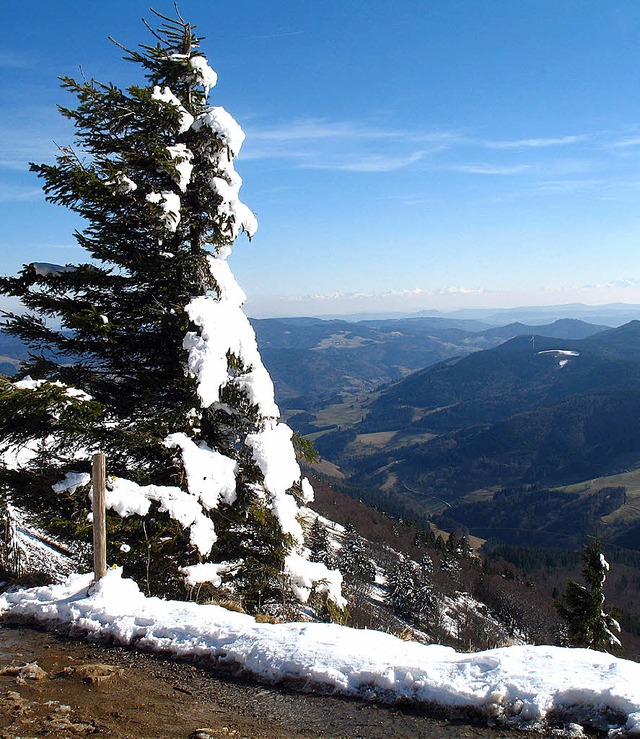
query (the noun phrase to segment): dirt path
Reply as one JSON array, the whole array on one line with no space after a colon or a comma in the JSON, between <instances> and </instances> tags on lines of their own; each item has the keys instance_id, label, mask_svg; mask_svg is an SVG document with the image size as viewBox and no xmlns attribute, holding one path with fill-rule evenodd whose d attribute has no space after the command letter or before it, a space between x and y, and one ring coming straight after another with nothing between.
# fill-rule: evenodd
<instances>
[{"instance_id":1,"label":"dirt path","mask_svg":"<svg viewBox=\"0 0 640 739\"><path fill-rule=\"evenodd\" d=\"M229 736L259 738L316 737L455 737L462 739L478 737L534 739L542 734L488 728L465 720L330 696L304 693L262 685L221 673L134 651L71 640L31 628L0 626L0 737L67 737L92 735L118 737L180 737L198 739ZM35 662L39 668L18 669Z\"/></svg>"}]
</instances>

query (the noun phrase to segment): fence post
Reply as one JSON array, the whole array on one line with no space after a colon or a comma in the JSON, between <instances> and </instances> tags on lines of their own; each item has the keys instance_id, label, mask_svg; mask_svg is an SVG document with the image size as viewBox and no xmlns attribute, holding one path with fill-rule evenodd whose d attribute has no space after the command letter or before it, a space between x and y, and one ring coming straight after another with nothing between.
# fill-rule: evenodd
<instances>
[{"instance_id":1,"label":"fence post","mask_svg":"<svg viewBox=\"0 0 640 739\"><path fill-rule=\"evenodd\" d=\"M106 479L106 464L104 452L94 453L92 468L93 500L93 538L94 560L94 577L96 581L100 579L106 575L106 497L105 493Z\"/></svg>"}]
</instances>

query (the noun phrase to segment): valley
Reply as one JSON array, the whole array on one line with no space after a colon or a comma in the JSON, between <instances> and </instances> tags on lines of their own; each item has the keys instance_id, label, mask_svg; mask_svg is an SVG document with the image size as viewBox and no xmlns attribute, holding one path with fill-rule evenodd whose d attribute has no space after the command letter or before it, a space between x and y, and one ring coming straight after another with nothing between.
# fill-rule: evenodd
<instances>
[{"instance_id":1,"label":"valley","mask_svg":"<svg viewBox=\"0 0 640 739\"><path fill-rule=\"evenodd\" d=\"M337 393L319 390L304 410L290 397L284 404L289 425L313 440L324 461L318 472L352 487L367 499L420 522L435 522L447 529L461 527L481 537L510 541L524 536L523 544L543 547L565 530L565 546L577 547L596 526L615 545L638 548L638 491L634 481L640 457L640 322L634 321L615 328L593 326L574 320L564 320L538 327L517 324L478 331L474 340L465 337L466 354L449 357L358 394L347 381ZM501 337L497 346L477 348L490 337ZM337 351L361 353L362 343ZM278 385L278 367L269 367ZM374 385L372 373L362 381ZM332 373L331 382L337 382L338 373ZM306 352L320 351L316 345Z\"/></svg>"}]
</instances>

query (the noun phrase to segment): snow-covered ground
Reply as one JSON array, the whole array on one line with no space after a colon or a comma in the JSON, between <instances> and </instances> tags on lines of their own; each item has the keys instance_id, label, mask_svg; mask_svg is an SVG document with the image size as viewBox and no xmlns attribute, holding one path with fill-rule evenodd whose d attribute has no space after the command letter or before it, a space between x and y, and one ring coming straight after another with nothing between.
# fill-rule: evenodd
<instances>
[{"instance_id":1,"label":"snow-covered ground","mask_svg":"<svg viewBox=\"0 0 640 739\"><path fill-rule=\"evenodd\" d=\"M451 648L405 641L385 633L320 623L259 624L249 615L228 611L218 606L146 598L133 581L123 578L120 569L114 568L97 584L91 587L91 575L72 575L66 583L5 593L0 598L0 613L5 617L34 619L46 625L67 625L73 632L162 653L232 663L264 681L300 680L306 688L332 688L338 693L372 699L409 701L481 709L490 719L528 726L542 723L551 711L571 709L572 721L588 721L611 710L621 717L619 724L611 727L611 735L640 732L640 665L596 651L540 646L516 646L470 654L456 652ZM582 734L575 725L574 735Z\"/></svg>"}]
</instances>

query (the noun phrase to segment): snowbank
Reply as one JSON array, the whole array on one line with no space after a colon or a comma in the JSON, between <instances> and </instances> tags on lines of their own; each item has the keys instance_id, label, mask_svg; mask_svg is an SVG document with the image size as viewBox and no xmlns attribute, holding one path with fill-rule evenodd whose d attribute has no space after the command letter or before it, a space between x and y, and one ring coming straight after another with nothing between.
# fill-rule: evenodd
<instances>
[{"instance_id":1,"label":"snowbank","mask_svg":"<svg viewBox=\"0 0 640 739\"><path fill-rule=\"evenodd\" d=\"M626 724L611 733L640 733L640 665L599 652L543 646L517 646L470 654L456 653L452 648L406 642L385 633L317 623L261 624L248 615L231 612L217 606L145 598L133 581L122 578L120 569L113 569L96 585L91 587L91 575L74 575L64 584L12 592L0 596L0 612L6 617L34 619L43 624L68 624L72 631L178 657L193 657L235 664L259 678L270 681L298 679L308 687L330 688L344 695L474 708L484 711L489 718L528 725L540 722L554 709L573 708L572 717L589 717L610 709L625 717Z\"/></svg>"}]
</instances>

